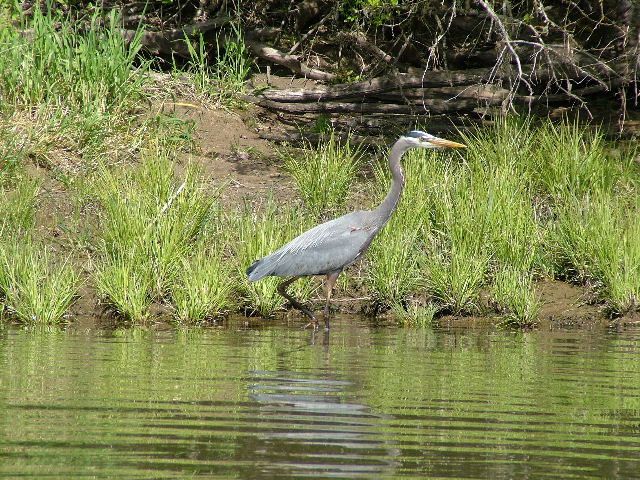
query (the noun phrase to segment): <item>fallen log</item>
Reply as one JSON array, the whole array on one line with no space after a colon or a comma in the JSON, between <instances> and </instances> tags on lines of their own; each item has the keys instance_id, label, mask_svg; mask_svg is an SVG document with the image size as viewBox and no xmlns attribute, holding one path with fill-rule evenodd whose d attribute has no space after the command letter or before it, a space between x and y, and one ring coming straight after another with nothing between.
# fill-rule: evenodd
<instances>
[{"instance_id":1,"label":"fallen log","mask_svg":"<svg viewBox=\"0 0 640 480\"><path fill-rule=\"evenodd\" d=\"M121 29L121 36L129 43L139 35L141 43L150 53L167 55L176 54L185 58L190 58L190 52L187 44L185 38L198 34L202 34L222 26L229 22L229 17L221 16L213 19L188 25L180 29L173 29L154 32L152 31L144 31L140 34L137 30Z\"/></svg>"},{"instance_id":2,"label":"fallen log","mask_svg":"<svg viewBox=\"0 0 640 480\"><path fill-rule=\"evenodd\" d=\"M359 113L363 114L378 113L396 114L427 113L445 113L457 111L471 111L479 105L476 99L458 99L447 101L439 99L426 99L422 102L410 104L366 103L330 102L297 103L279 102L255 96L244 95L239 98L270 110L297 114L308 113Z\"/></svg>"},{"instance_id":3,"label":"fallen log","mask_svg":"<svg viewBox=\"0 0 640 480\"><path fill-rule=\"evenodd\" d=\"M455 86L485 83L492 69L484 69L472 69L461 71L430 71L422 75L398 74L394 76L386 76L349 84L343 84L312 89L292 89L288 90L268 89L260 93L266 99L281 102L306 102L336 100L359 97L406 88Z\"/></svg>"}]
</instances>

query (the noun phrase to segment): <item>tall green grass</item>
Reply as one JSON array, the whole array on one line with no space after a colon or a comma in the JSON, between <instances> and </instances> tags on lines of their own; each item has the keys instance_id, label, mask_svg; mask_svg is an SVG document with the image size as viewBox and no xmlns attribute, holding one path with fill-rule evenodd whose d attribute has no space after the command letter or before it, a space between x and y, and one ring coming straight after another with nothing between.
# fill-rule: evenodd
<instances>
[{"instance_id":1,"label":"tall green grass","mask_svg":"<svg viewBox=\"0 0 640 480\"><path fill-rule=\"evenodd\" d=\"M637 202L640 173L630 158L622 161L609 155L608 146L599 132L573 125L535 125L516 119L504 119L493 127L468 134L463 140L468 146L463 159L454 152L410 151L404 160L407 184L397 212L371 246L371 260L367 275L369 287L376 302L392 306L426 295L440 310L456 313L480 313L490 308L509 322L528 323L535 321L541 305L535 282L548 275L588 285L611 312L619 313L638 308L638 272L640 245ZM388 187L386 166L377 175L380 199Z\"/></svg>"},{"instance_id":2,"label":"tall green grass","mask_svg":"<svg viewBox=\"0 0 640 480\"><path fill-rule=\"evenodd\" d=\"M107 301L120 315L137 322L148 319L152 302L171 298L171 292L184 287L184 268L192 269L191 258L198 258L198 249L205 248L203 234L214 213L215 192L206 191L199 170L193 165L188 165L183 178L179 179L175 174L171 154L152 146L143 153L140 166L122 171L104 169L98 178L94 187L102 210L99 249L101 253L97 275L97 284ZM209 281L223 283L228 281L223 269L208 269L207 273L218 273ZM187 318L182 308L177 316L182 319ZM182 302L188 293L183 291ZM203 281L194 276L194 281ZM200 317L191 320L201 321ZM197 295L195 290L189 294Z\"/></svg>"},{"instance_id":3,"label":"tall green grass","mask_svg":"<svg viewBox=\"0 0 640 480\"><path fill-rule=\"evenodd\" d=\"M215 37L215 59L211 59L210 53L207 49L207 43L201 34L196 40L185 38L190 56L186 71L192 76L196 92L207 95L224 105L234 104L237 100L237 94L243 91L245 82L251 72L252 64L244 40L244 35L238 17L235 22L230 23L227 29ZM182 73L182 69L174 64L174 73Z\"/></svg>"},{"instance_id":4,"label":"tall green grass","mask_svg":"<svg viewBox=\"0 0 640 480\"><path fill-rule=\"evenodd\" d=\"M67 18L54 9L49 9L47 14L43 14L40 9L34 9L32 18L21 18L21 29L30 33L22 34L16 26L0 23L0 42L3 46L3 54L0 58L0 88L4 101L22 108L54 106L68 112L77 112L90 120L96 115L125 113L139 99L144 78L133 65L141 45L139 32L129 44L124 40L120 31L120 23L115 10L104 16L104 12L97 8L87 28Z\"/></svg>"},{"instance_id":5,"label":"tall green grass","mask_svg":"<svg viewBox=\"0 0 640 480\"><path fill-rule=\"evenodd\" d=\"M558 209L558 219L554 232L554 242L558 250L558 271L567 278L587 284L591 287L612 313L619 314L640 308L640 201L637 196L628 198L596 192L563 204Z\"/></svg>"},{"instance_id":6,"label":"tall green grass","mask_svg":"<svg viewBox=\"0 0 640 480\"><path fill-rule=\"evenodd\" d=\"M319 144L315 149L310 147L300 151L281 150L280 154L285 162L285 169L294 180L298 191L308 211L317 218L326 219L342 213L361 163L362 153L360 149L351 145L349 138L344 142L340 142L332 131L327 139Z\"/></svg>"},{"instance_id":7,"label":"tall green grass","mask_svg":"<svg viewBox=\"0 0 640 480\"><path fill-rule=\"evenodd\" d=\"M0 293L4 298L5 306L11 315L26 323L56 323L62 319L77 294L79 281L76 271L68 263L53 256L49 247L35 244L28 238L22 238L19 243L0 243Z\"/></svg>"},{"instance_id":8,"label":"tall green grass","mask_svg":"<svg viewBox=\"0 0 640 480\"><path fill-rule=\"evenodd\" d=\"M40 188L39 182L26 178L19 178L14 188L0 187L0 303L10 316L26 323L55 323L60 321L67 312L77 294L79 282L78 275L68 262L53 253L51 248L34 239L37 196Z\"/></svg>"}]
</instances>

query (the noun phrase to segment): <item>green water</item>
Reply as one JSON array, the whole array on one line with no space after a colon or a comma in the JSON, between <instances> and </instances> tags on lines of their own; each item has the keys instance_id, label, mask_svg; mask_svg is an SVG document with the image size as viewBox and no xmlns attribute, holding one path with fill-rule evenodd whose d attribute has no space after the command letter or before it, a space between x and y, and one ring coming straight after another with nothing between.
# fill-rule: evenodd
<instances>
[{"instance_id":1,"label":"green water","mask_svg":"<svg viewBox=\"0 0 640 480\"><path fill-rule=\"evenodd\" d=\"M401 329L377 327L359 318L339 317L328 335L303 330L295 323L274 322L256 329L232 322L219 328L178 330L166 327L117 329L71 328L67 330L0 328L0 477L5 478L156 478L230 478L253 479L296 478L531 478L640 478L640 328L509 332L493 330Z\"/></svg>"}]
</instances>

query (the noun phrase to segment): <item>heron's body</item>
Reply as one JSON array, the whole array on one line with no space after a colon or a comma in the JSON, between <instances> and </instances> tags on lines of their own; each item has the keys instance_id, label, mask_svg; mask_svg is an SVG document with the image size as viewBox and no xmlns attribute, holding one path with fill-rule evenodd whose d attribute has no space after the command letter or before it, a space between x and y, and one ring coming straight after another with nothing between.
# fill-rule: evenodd
<instances>
[{"instance_id":1,"label":"heron's body","mask_svg":"<svg viewBox=\"0 0 640 480\"><path fill-rule=\"evenodd\" d=\"M386 224L396 207L404 187L404 175L400 161L403 154L407 149L414 147L430 148L455 147L464 147L464 145L437 138L420 131L413 131L399 139L394 145L389 156L389 165L392 175L391 189L382 203L374 210L362 210L353 212L321 224L303 233L276 251L257 261L246 270L250 281L257 281L268 276L289 277L292 278L280 284L278 291L296 307L308 315L316 327L317 323L314 315L286 293L286 287L293 281L302 276L327 274L327 299L324 312L326 328L328 328L329 304L332 288L343 269L357 261L368 248L371 242L380 229Z\"/></svg>"},{"instance_id":2,"label":"heron's body","mask_svg":"<svg viewBox=\"0 0 640 480\"><path fill-rule=\"evenodd\" d=\"M306 276L326 274L345 268L356 261L367 248L379 228L372 211L356 211L326 222L315 227L303 233L276 251L264 258L255 262L247 271L249 280L256 281L268 276L288 277L293 276Z\"/></svg>"}]
</instances>

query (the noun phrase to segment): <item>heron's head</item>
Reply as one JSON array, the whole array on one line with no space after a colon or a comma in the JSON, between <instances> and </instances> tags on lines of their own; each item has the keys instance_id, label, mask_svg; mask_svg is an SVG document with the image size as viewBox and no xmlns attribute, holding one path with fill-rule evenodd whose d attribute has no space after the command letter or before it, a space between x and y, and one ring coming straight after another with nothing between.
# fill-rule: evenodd
<instances>
[{"instance_id":1,"label":"heron's head","mask_svg":"<svg viewBox=\"0 0 640 480\"><path fill-rule=\"evenodd\" d=\"M400 139L404 141L408 148L412 148L416 147L420 148L435 149L450 147L457 148L466 148L466 145L441 138L432 135L422 131L414 130L402 136Z\"/></svg>"}]
</instances>

